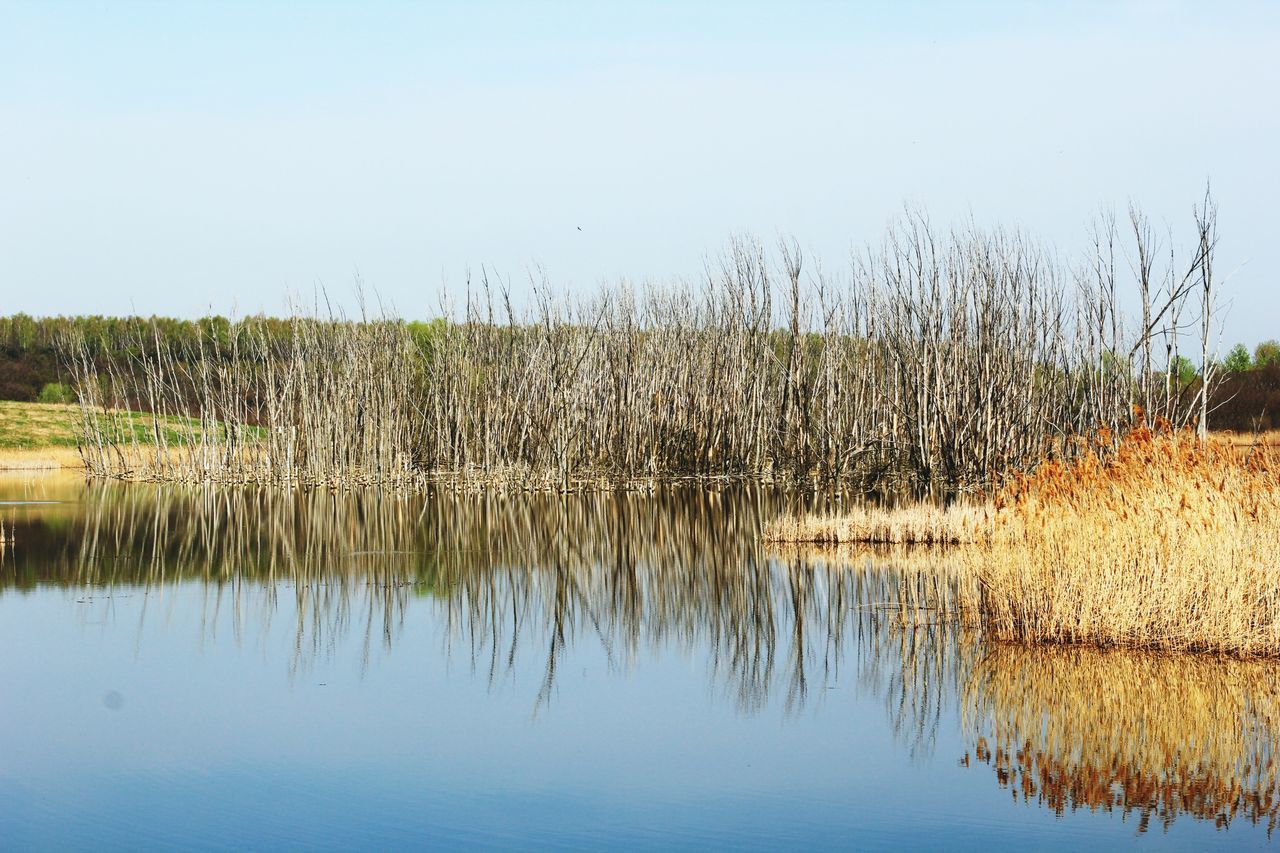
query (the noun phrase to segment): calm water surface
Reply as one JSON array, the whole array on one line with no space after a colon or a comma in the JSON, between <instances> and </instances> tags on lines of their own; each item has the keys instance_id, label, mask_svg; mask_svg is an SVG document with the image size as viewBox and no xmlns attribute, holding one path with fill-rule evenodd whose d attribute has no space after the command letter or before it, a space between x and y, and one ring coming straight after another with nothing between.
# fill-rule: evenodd
<instances>
[{"instance_id":1,"label":"calm water surface","mask_svg":"<svg viewBox=\"0 0 1280 853\"><path fill-rule=\"evenodd\" d=\"M0 849L270 848L882 848L1021 849L1266 847L1280 800L1272 741L1280 721L1280 671L1265 663L992 646L971 626L935 615L964 579L930 555L826 556L769 553L757 544L760 520L785 508L781 498L749 492L606 498L394 498L84 485L74 478L7 476L1 486L0 520L17 538L0 556Z\"/></svg>"}]
</instances>

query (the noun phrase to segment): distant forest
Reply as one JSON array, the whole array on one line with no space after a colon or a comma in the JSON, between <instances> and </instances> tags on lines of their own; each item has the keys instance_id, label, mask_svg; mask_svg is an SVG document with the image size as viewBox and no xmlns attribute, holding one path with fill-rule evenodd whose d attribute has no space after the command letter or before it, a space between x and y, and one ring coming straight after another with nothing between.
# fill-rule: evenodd
<instances>
[{"instance_id":1,"label":"distant forest","mask_svg":"<svg viewBox=\"0 0 1280 853\"><path fill-rule=\"evenodd\" d=\"M192 320L132 317L122 318L96 316L37 318L20 314L0 318L0 400L34 402L73 402L69 369L62 359L58 342L69 333L82 338L91 357L112 354L119 365L121 355L146 356L157 334L176 344L193 344L230 327L230 320L218 316ZM1280 429L1280 342L1270 340L1257 345L1253 351L1238 343L1217 366L1218 379L1211 401L1209 428L1245 432ZM269 336L284 344L290 338L291 320L263 318L257 321ZM427 340L442 321L406 324L414 339Z\"/></svg>"}]
</instances>

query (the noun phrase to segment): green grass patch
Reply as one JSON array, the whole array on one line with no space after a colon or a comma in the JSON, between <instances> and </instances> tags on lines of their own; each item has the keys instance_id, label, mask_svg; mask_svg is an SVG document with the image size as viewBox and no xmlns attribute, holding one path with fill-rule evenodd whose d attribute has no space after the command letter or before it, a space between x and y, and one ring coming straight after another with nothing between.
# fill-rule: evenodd
<instances>
[{"instance_id":1,"label":"green grass patch","mask_svg":"<svg viewBox=\"0 0 1280 853\"><path fill-rule=\"evenodd\" d=\"M80 412L77 405L0 401L0 449L36 449L54 447L75 448L80 438L79 425ZM121 425L126 431L121 441L132 442L130 435L135 436L139 444L155 444L153 417L145 412L122 413ZM173 446L200 431L200 422L192 418L167 417L161 419L160 425L166 441ZM252 439L260 437L262 430L256 427L247 438Z\"/></svg>"}]
</instances>

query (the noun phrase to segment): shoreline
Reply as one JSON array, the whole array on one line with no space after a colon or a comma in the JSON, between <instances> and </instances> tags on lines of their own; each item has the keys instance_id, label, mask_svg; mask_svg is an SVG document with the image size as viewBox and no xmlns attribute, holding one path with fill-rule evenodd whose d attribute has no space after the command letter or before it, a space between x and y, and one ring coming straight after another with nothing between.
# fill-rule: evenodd
<instances>
[{"instance_id":1,"label":"shoreline","mask_svg":"<svg viewBox=\"0 0 1280 853\"><path fill-rule=\"evenodd\" d=\"M21 472L75 470L84 470L85 466L78 450L72 447L58 446L48 446L32 448L0 448L0 472Z\"/></svg>"}]
</instances>

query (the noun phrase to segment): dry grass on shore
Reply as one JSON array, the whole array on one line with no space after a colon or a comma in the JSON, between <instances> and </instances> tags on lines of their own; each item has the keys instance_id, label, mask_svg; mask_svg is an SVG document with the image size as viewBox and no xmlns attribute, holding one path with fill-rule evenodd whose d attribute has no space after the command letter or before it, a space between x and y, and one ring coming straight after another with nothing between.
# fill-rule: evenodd
<instances>
[{"instance_id":1,"label":"dry grass on shore","mask_svg":"<svg viewBox=\"0 0 1280 853\"><path fill-rule=\"evenodd\" d=\"M83 462L78 451L73 447L50 446L34 448L0 448L0 471L29 471L52 470L67 468L83 468Z\"/></svg>"},{"instance_id":2,"label":"dry grass on shore","mask_svg":"<svg viewBox=\"0 0 1280 853\"><path fill-rule=\"evenodd\" d=\"M1210 434L1210 438L1215 442L1243 450L1247 450L1257 447L1280 447L1280 430L1270 430L1270 431L1250 433L1240 433L1228 431L1215 432Z\"/></svg>"},{"instance_id":3,"label":"dry grass on shore","mask_svg":"<svg viewBox=\"0 0 1280 853\"><path fill-rule=\"evenodd\" d=\"M799 518L783 518L772 521L764 529L764 541L771 543L830 545L855 544L890 545L949 545L974 543L980 540L991 511L983 507L957 504L946 507L928 504L891 509L872 506L859 506L839 515L810 515Z\"/></svg>"}]
</instances>

